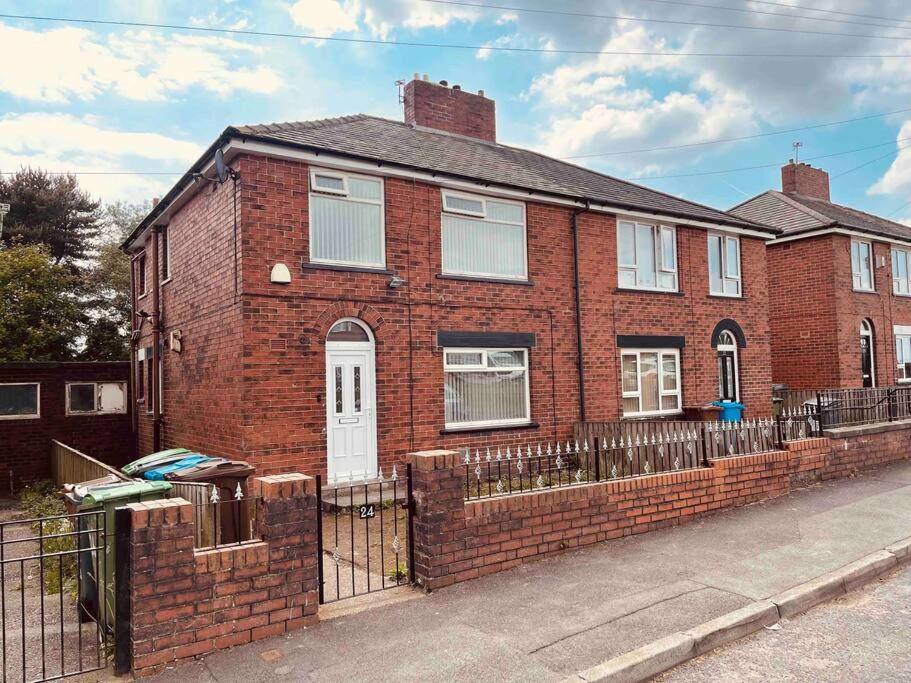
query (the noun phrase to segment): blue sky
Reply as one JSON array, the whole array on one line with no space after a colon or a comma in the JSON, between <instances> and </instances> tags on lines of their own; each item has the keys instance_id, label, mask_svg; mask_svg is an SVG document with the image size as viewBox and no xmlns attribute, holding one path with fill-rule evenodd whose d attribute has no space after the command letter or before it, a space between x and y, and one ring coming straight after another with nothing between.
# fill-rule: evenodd
<instances>
[{"instance_id":1,"label":"blue sky","mask_svg":"<svg viewBox=\"0 0 911 683\"><path fill-rule=\"evenodd\" d=\"M182 171L227 124L311 119L361 112L400 119L395 82L417 72L484 92L496 100L499 140L564 157L698 143L872 115L911 107L911 5L899 0L806 0L799 11L768 2L728 0L724 9L675 4L657 0L470 0L514 9L494 9L416 0L241 0L64 2L0 0L0 13L174 24L396 41L598 51L782 53L904 55L900 58L850 59L581 55L386 46L0 18L0 171L30 164L57 171ZM833 200L906 221L911 213L911 148L911 111L856 123L730 143L579 159L577 163L723 209L780 183L778 166L792 156L791 142L802 141L801 157L831 172ZM139 200L162 194L176 177L83 175L80 182L103 200ZM729 24L818 32L806 34L635 21L629 18ZM687 177L655 178L767 164L772 168ZM569 16L521 11L517 8L622 16L628 19ZM864 151L814 158L874 146ZM889 38L821 34L848 33Z\"/></svg>"}]
</instances>

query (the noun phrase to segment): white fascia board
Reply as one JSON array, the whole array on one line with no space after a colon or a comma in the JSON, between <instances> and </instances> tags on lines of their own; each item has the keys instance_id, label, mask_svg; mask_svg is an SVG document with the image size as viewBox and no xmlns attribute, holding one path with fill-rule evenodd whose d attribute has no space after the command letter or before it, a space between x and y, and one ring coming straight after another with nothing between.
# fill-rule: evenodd
<instances>
[{"instance_id":1,"label":"white fascia board","mask_svg":"<svg viewBox=\"0 0 911 683\"><path fill-rule=\"evenodd\" d=\"M902 246L906 248L911 247L911 239L903 241L894 238L842 228L824 228L794 235L778 237L771 240L772 244L789 242L816 237L834 234L839 234L848 236L868 242L881 242L898 245Z\"/></svg>"},{"instance_id":2,"label":"white fascia board","mask_svg":"<svg viewBox=\"0 0 911 683\"><path fill-rule=\"evenodd\" d=\"M222 147L227 163L240 154L246 153L314 164L324 168L415 180L430 183L444 188L497 197L577 208L586 208L586 202L567 199L532 191L523 191L497 185L483 181L468 181L450 177L439 173L416 171L395 166L391 163L361 161L332 153L312 152L282 145L234 138ZM632 210L628 208L599 203L589 203L588 210L600 213L616 214L668 224L691 226L774 241L775 236L761 231L707 221L677 217L645 210ZM187 185L162 214L154 221L154 225L167 225L171 215L184 205L203 184L197 181ZM148 228L133 241L133 248L143 245L148 236ZM199 172L208 176L214 168L214 159Z\"/></svg>"}]
</instances>

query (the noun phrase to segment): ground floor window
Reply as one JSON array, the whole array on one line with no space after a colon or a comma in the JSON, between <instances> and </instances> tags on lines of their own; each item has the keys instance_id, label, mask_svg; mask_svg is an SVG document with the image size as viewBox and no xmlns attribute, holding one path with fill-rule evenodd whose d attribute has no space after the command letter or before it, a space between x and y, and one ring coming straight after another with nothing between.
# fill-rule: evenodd
<instances>
[{"instance_id":1,"label":"ground floor window","mask_svg":"<svg viewBox=\"0 0 911 683\"><path fill-rule=\"evenodd\" d=\"M530 422L530 399L528 373L528 349L485 349L451 348L444 350L444 363L445 383L444 387L445 423L447 428L500 426Z\"/></svg>"},{"instance_id":2,"label":"ground floor window","mask_svg":"<svg viewBox=\"0 0 911 683\"><path fill-rule=\"evenodd\" d=\"M897 366L896 375L897 382L911 382L911 328L905 328L902 334L896 333L895 337L896 345L896 362Z\"/></svg>"},{"instance_id":3,"label":"ground floor window","mask_svg":"<svg viewBox=\"0 0 911 683\"><path fill-rule=\"evenodd\" d=\"M0 419L15 419L36 418L40 416L40 385L36 383L9 383L0 385Z\"/></svg>"},{"instance_id":4,"label":"ground floor window","mask_svg":"<svg viewBox=\"0 0 911 683\"><path fill-rule=\"evenodd\" d=\"M73 382L66 385L66 414L92 414L123 413L126 409L126 388L123 382Z\"/></svg>"},{"instance_id":5,"label":"ground floor window","mask_svg":"<svg viewBox=\"0 0 911 683\"><path fill-rule=\"evenodd\" d=\"M679 353L678 349L652 349L632 350L621 351L622 377L622 400L624 417L669 414L680 412L681 402Z\"/></svg>"}]
</instances>

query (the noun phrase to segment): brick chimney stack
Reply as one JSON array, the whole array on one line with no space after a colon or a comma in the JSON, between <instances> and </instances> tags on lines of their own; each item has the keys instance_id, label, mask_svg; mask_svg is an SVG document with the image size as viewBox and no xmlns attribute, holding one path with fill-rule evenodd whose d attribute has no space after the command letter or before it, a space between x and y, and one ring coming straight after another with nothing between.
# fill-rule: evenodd
<instances>
[{"instance_id":1,"label":"brick chimney stack","mask_svg":"<svg viewBox=\"0 0 911 683\"><path fill-rule=\"evenodd\" d=\"M475 94L462 90L460 85L449 86L445 80L438 84L430 82L425 74L422 79L415 73L415 78L406 85L404 91L404 106L405 122L410 125L426 127L496 143L495 102L485 97L483 90Z\"/></svg>"},{"instance_id":2,"label":"brick chimney stack","mask_svg":"<svg viewBox=\"0 0 911 683\"><path fill-rule=\"evenodd\" d=\"M792 160L781 168L782 188L783 193L795 193L830 202L829 174L821 169L816 169L805 163L796 163Z\"/></svg>"}]
</instances>

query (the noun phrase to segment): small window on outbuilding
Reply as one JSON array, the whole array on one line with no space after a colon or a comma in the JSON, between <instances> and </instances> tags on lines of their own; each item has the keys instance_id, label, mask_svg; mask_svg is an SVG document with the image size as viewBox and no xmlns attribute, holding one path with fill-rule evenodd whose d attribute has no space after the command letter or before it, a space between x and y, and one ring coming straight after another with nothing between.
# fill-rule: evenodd
<instances>
[{"instance_id":1,"label":"small window on outbuilding","mask_svg":"<svg viewBox=\"0 0 911 683\"><path fill-rule=\"evenodd\" d=\"M0 385L0 419L17 419L38 418L40 414L40 385L36 383L9 383Z\"/></svg>"}]
</instances>

